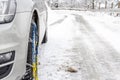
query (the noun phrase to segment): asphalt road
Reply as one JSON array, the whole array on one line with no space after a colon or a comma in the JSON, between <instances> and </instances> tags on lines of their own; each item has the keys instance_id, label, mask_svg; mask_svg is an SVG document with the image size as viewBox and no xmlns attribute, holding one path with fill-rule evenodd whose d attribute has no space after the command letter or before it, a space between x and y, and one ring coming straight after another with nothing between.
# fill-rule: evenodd
<instances>
[{"instance_id":1,"label":"asphalt road","mask_svg":"<svg viewBox=\"0 0 120 80\"><path fill-rule=\"evenodd\" d=\"M104 34L108 34L104 30L109 30L109 32L113 33L117 34L116 33L110 26L104 25L107 24L96 20L92 23L94 26L99 27L101 27L96 24L94 25L94 23L97 23L102 24L101 26L103 30L100 30L97 28L93 27L84 15L69 11L54 11L49 14L49 20L48 25L49 23L48 30L48 43L46 44L41 45L40 49L39 60L40 63L39 68L39 76L40 80L120 80L120 54L119 50L116 49L107 38L102 35L98 34L97 31L98 31ZM77 70L74 72L72 72L68 70L70 69ZM94 17L90 19L90 20L94 19ZM53 19L50 18L53 17ZM113 36L115 34L111 35Z\"/></svg>"}]
</instances>

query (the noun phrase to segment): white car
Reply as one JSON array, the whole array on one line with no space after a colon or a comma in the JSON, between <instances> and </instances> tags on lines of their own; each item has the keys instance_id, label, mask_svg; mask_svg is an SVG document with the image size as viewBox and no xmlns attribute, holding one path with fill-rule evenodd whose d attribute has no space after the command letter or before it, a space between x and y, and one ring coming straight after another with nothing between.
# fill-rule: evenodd
<instances>
[{"instance_id":1,"label":"white car","mask_svg":"<svg viewBox=\"0 0 120 80\"><path fill-rule=\"evenodd\" d=\"M0 0L0 80L38 80L37 67L37 62L38 46L42 43L46 43L47 39L47 9L45 4L45 0Z\"/></svg>"}]
</instances>

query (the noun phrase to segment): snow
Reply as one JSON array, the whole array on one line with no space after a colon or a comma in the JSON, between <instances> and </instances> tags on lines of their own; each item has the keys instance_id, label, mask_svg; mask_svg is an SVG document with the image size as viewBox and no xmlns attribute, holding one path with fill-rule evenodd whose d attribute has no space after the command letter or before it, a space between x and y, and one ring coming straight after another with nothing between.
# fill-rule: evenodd
<instances>
[{"instance_id":1,"label":"snow","mask_svg":"<svg viewBox=\"0 0 120 80\"><path fill-rule=\"evenodd\" d=\"M42 44L40 47L39 52L39 56L38 54L40 65L38 66L39 70L39 79L42 80L120 80L120 36L119 38L120 32L120 18L107 15L108 14L94 12L86 11L76 11L62 10L56 11L58 10L53 10L53 11L49 9L48 12L49 12L48 19L48 41L46 44ZM71 68L72 68L78 71L74 73L67 71Z\"/></svg>"},{"instance_id":2,"label":"snow","mask_svg":"<svg viewBox=\"0 0 120 80\"><path fill-rule=\"evenodd\" d=\"M101 37L102 35L102 38L106 40L120 52L120 44L119 46L120 42L120 36L119 38L120 32L120 25L119 27L120 23L120 17L116 17L110 16L106 14L102 14L102 16L99 12L96 16L96 13L92 13L95 15L91 16L89 14L89 12L87 13L88 15L85 15L84 18L85 19L88 21L89 21L90 25L94 27L96 33L100 35Z\"/></svg>"}]
</instances>

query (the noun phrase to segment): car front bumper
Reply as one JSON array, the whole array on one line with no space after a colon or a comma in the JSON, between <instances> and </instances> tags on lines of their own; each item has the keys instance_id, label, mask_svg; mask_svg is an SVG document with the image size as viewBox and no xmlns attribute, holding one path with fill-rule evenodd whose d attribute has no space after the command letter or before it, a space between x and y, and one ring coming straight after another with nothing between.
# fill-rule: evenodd
<instances>
[{"instance_id":1,"label":"car front bumper","mask_svg":"<svg viewBox=\"0 0 120 80\"><path fill-rule=\"evenodd\" d=\"M26 70L26 66L27 52L28 40L29 36L30 22L31 15L30 13L32 12L25 12L23 13L16 13L14 20L10 23L2 24L0 24L0 54L7 52L9 52L13 51L15 54L14 60L7 63L0 64L0 69L1 69L0 71L4 70L6 66L11 67L11 69L9 69L9 72L7 69L6 74L8 74L1 79L0 80L20 80L20 79L24 74ZM0 77L2 76L1 74Z\"/></svg>"}]
</instances>

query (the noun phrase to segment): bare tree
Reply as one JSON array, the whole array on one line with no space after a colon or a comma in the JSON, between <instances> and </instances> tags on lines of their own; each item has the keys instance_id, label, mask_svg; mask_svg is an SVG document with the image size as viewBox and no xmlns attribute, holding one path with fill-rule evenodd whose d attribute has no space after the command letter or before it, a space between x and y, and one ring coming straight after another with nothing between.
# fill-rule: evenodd
<instances>
[{"instance_id":1,"label":"bare tree","mask_svg":"<svg viewBox=\"0 0 120 80\"><path fill-rule=\"evenodd\" d=\"M112 1L111 6L112 9L114 5L114 4Z\"/></svg>"},{"instance_id":2,"label":"bare tree","mask_svg":"<svg viewBox=\"0 0 120 80\"><path fill-rule=\"evenodd\" d=\"M120 1L118 1L118 8L120 8Z\"/></svg>"},{"instance_id":3,"label":"bare tree","mask_svg":"<svg viewBox=\"0 0 120 80\"><path fill-rule=\"evenodd\" d=\"M107 1L105 1L105 9L107 9Z\"/></svg>"},{"instance_id":4,"label":"bare tree","mask_svg":"<svg viewBox=\"0 0 120 80\"><path fill-rule=\"evenodd\" d=\"M99 10L101 7L101 2L99 2Z\"/></svg>"},{"instance_id":5,"label":"bare tree","mask_svg":"<svg viewBox=\"0 0 120 80\"><path fill-rule=\"evenodd\" d=\"M92 0L92 9L95 9L95 3L94 5L95 0Z\"/></svg>"}]
</instances>

